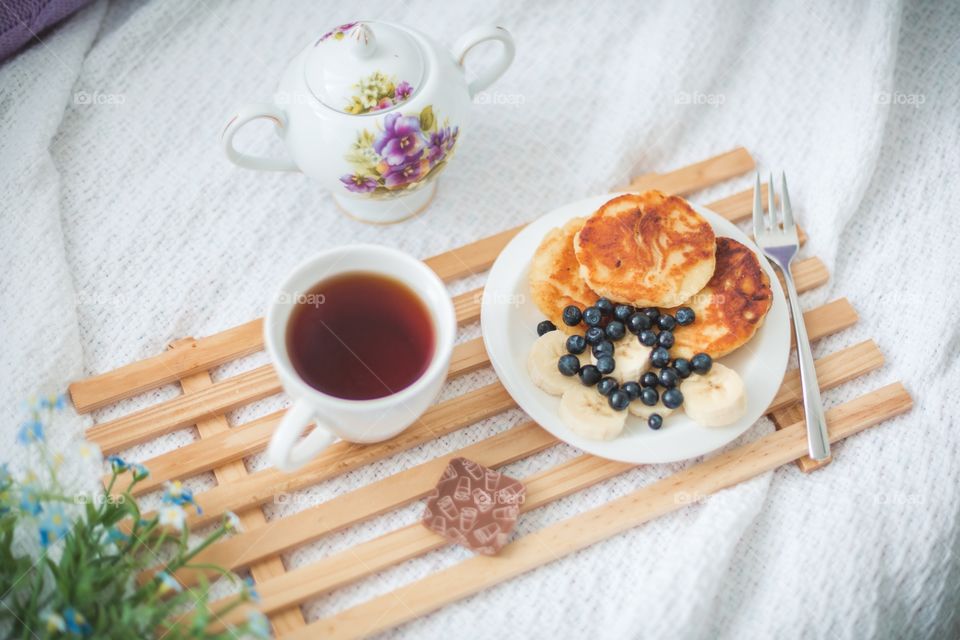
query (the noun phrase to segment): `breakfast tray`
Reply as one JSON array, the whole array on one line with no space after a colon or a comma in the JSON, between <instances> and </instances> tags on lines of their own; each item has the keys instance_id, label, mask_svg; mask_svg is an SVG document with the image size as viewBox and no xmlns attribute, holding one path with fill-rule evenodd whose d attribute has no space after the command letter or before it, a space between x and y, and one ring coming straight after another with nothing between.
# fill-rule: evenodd
<instances>
[{"instance_id":1,"label":"breakfast tray","mask_svg":"<svg viewBox=\"0 0 960 640\"><path fill-rule=\"evenodd\" d=\"M284 638L353 637L380 633L654 518L687 506L683 495L706 496L795 460L806 473L822 466L805 456L807 448L798 372L790 369L768 411L778 430L752 442L706 458L674 474L593 509L513 540L495 557L476 556L324 619L306 622L301 604L450 543L416 522L296 569L286 570L280 555L325 536L422 498L432 489L451 458L462 456L496 468L559 444L556 439L535 423L525 422L491 437L285 517L268 521L260 508L276 496L303 489L497 415L517 406L498 381L432 406L412 427L387 442L365 445L338 442L292 475L269 469L248 473L243 459L264 450L283 412L279 411L243 424L230 425L226 413L282 391L279 380L269 364L213 383L209 370L263 349L262 321L258 319L205 338L178 340L164 353L71 384L69 393L78 412L87 413L170 383L179 383L183 394L89 428L87 435L108 455L194 425L197 441L143 462L150 468L150 477L136 486L137 495L160 489L164 482L213 472L218 485L196 496L200 510L188 520L193 528L214 522L229 510L239 514L243 531L210 547L194 560L250 572L261 597L258 608L268 616L277 635ZM632 465L583 454L523 479L528 489L523 511L533 510L627 471ZM655 188L682 196L754 170L755 164L747 150L740 148L677 170L640 176L627 187L632 190ZM913 402L900 382L881 387L826 412L832 443L909 410ZM520 226L425 260L447 282L487 270ZM823 356L815 362L820 386L828 390L881 367L884 358L874 340L866 340ZM845 297L807 311L804 318L811 341L836 333L857 323L857 313ZM490 365L481 338L464 341L455 348L449 374L451 379ZM792 269L800 292L825 284L829 276L825 266L816 256L796 261ZM734 222L751 216L752 192L743 191L706 205ZM453 298L460 326L478 321L482 288ZM236 609L215 624L221 626L243 618L244 609ZM177 575L186 584L196 584L199 574L186 570Z\"/></svg>"}]
</instances>

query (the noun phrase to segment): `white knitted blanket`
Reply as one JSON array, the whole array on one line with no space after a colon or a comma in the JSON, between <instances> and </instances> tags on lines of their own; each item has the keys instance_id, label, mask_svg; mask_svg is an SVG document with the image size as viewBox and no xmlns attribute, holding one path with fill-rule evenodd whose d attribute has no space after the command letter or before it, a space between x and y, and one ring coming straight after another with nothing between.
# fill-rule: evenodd
<instances>
[{"instance_id":1,"label":"white knitted blanket","mask_svg":"<svg viewBox=\"0 0 960 640\"><path fill-rule=\"evenodd\" d=\"M960 433L957 429L960 333L957 204L960 194L960 5L944 2L643 3L387 2L115 2L101 0L0 68L0 219L3 460L18 457L11 443L23 398L38 390L63 390L68 381L157 353L176 337L207 335L259 316L279 279L297 262L320 249L348 242L379 242L425 258L535 217L561 204L622 185L631 174L671 169L744 144L763 168L788 170L794 207L811 238L805 254L823 257L833 274L830 284L803 297L805 307L847 295L862 317L855 327L815 345L818 356L873 336L888 358L884 369L824 395L828 407L900 378L917 400L913 412L835 446L835 463L808 477L790 465L401 627L396 637L435 637L457 628L529 638L603 637L957 637L960 633ZM362 226L338 213L329 196L301 176L242 171L224 160L216 138L234 104L269 98L289 57L323 29L359 16L413 24L447 44L475 23L496 22L513 32L519 49L514 66L475 107L475 118L428 214L393 227ZM268 507L268 517L278 517L496 433L524 419L513 411L303 492L298 503ZM466 558L466 551L449 547L307 604L307 617L327 616ZM520 535L583 511L684 466L647 466L523 516ZM289 566L302 565L416 520L417 504L288 554ZM506 469L521 478L577 454L562 445ZM140 461L194 439L186 430L125 453ZM238 140L242 147L281 153L267 125ZM447 385L445 399L492 380L488 370ZM230 415L235 424L283 406L274 397ZM696 196L702 203L751 184L748 178ZM55 441L79 434L90 420L81 418L53 432ZM171 386L122 407L123 412L178 392ZM218 379L264 362L262 355L217 371ZM743 438L751 440L773 428L765 419ZM483 283L474 278L451 288L455 293ZM94 417L101 421L122 412L111 408ZM260 457L247 461L251 471L264 467Z\"/></svg>"}]
</instances>

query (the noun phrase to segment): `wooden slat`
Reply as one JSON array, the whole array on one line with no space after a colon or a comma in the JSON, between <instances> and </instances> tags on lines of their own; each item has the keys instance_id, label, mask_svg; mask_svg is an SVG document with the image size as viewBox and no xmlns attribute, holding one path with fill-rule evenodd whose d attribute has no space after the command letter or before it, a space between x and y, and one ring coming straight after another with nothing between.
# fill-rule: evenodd
<instances>
[{"instance_id":1,"label":"wooden slat","mask_svg":"<svg viewBox=\"0 0 960 640\"><path fill-rule=\"evenodd\" d=\"M227 362L262 349L262 320L258 319L193 342L189 351L179 355L168 352L72 383L69 390L75 409L80 413L86 413L123 399L128 398L199 371L208 370ZM516 227L441 254L425 261L445 282L487 270L503 248L525 225ZM720 182L727 177L740 174L749 154L741 148L689 167L658 175L658 180L667 180L682 188L677 193L685 193ZM749 193L743 192L738 199L726 198L707 207L719 207L728 217L749 215L752 206ZM705 185L704 178L711 178L716 181Z\"/></svg>"},{"instance_id":2,"label":"wooden slat","mask_svg":"<svg viewBox=\"0 0 960 640\"><path fill-rule=\"evenodd\" d=\"M378 501L375 512L368 514L364 508L348 513L339 503L330 508L327 503L317 505L290 517L272 522L267 529L252 531L213 545L204 557L204 561L216 563L233 570L238 570L273 553L281 553L325 535L421 497L433 486L443 467L434 468L432 461L403 472L417 476L423 484L402 482L403 473L380 481L391 487L392 506ZM396 554L381 557L367 556L355 547L343 552L347 559L332 556L319 565L315 563L290 572L294 577L261 585L261 596L278 599L277 593L291 590L305 597L312 597L323 592L321 585L328 584L323 577L331 568L337 580L358 579L389 566L383 563ZM623 471L633 465L583 455L594 462L583 462L593 471L576 475L564 464L535 476L544 487L542 494L528 490L526 508L533 508L590 486ZM816 362L820 386L825 391L873 370L882 365L883 357L874 343L866 342L822 358ZM521 444L518 448L509 437L493 451L483 450L484 459L474 458L470 449L452 453L448 457L464 456L492 467L523 457ZM777 412L795 401L794 391L799 384L798 371L788 371L768 412ZM274 606L281 609L304 602L274 599ZM557 442L543 431L543 447L549 446L547 440ZM196 575L184 574L183 580L188 584L195 580ZM412 549L408 547L399 551L405 560ZM416 548L433 549L431 541L422 541L424 546ZM352 504L346 494L334 500L343 499ZM338 565L356 565L352 570ZM430 466L430 473L419 471Z\"/></svg>"},{"instance_id":3,"label":"wooden slat","mask_svg":"<svg viewBox=\"0 0 960 640\"><path fill-rule=\"evenodd\" d=\"M275 520L264 527L249 530L215 544L197 556L193 564L212 564L232 570L242 569L271 556L279 554L423 497L433 489L451 459L462 456L489 467L498 467L534 454L558 443L554 437L533 422L527 422L459 450L402 471L353 491L346 493L282 519ZM183 569L176 576L186 585L193 585L204 571Z\"/></svg>"},{"instance_id":4,"label":"wooden slat","mask_svg":"<svg viewBox=\"0 0 960 640\"><path fill-rule=\"evenodd\" d=\"M668 513L684 508L688 502L682 498L691 495L711 495L794 460L807 452L804 425L797 423L745 445L710 458L666 478L643 487L623 497L520 538L504 547L496 557L477 556L312 624L285 637L291 639L364 637L390 629L490 587ZM902 384L895 383L829 410L827 418L831 442L836 442L909 410L913 402Z\"/></svg>"},{"instance_id":5,"label":"wooden slat","mask_svg":"<svg viewBox=\"0 0 960 640\"><path fill-rule=\"evenodd\" d=\"M229 433L219 434L158 456L149 461L151 475L135 487L134 495L141 495L159 488L165 481L190 477L209 470L219 465L248 456L263 450L266 446L276 425L282 417L284 411L277 411L245 424L233 427ZM856 312L844 297L808 311L803 315L810 340L816 340L839 331L853 325L857 319ZM490 364L481 338L477 338L461 344L455 349L451 369L451 376L476 370ZM116 491L129 484L129 479L123 476L118 483Z\"/></svg>"},{"instance_id":6,"label":"wooden slat","mask_svg":"<svg viewBox=\"0 0 960 640\"><path fill-rule=\"evenodd\" d=\"M662 174L656 173L648 173L633 179L630 184L628 190L637 191L656 189L670 194L683 195L705 188L755 169L755 163L749 152L743 146L733 150L694 164Z\"/></svg>"},{"instance_id":7,"label":"wooden slat","mask_svg":"<svg viewBox=\"0 0 960 640\"><path fill-rule=\"evenodd\" d=\"M776 428L781 429L797 422L803 422L805 419L805 412L802 404L794 404L779 411L775 412L770 416ZM828 465L833 459L832 454L823 460L814 460L809 455L805 455L795 461L796 466L804 473L810 473Z\"/></svg>"},{"instance_id":8,"label":"wooden slat","mask_svg":"<svg viewBox=\"0 0 960 640\"><path fill-rule=\"evenodd\" d=\"M293 474L282 472L274 468L265 469L222 487L215 487L195 497L203 511L201 515L191 514L189 521L190 526L199 526L215 520L228 511L238 511L268 502L278 495L287 494L316 484L465 427L514 407L515 403L499 382L497 382L435 405L410 427L398 435L386 441L370 444L358 444L339 440Z\"/></svg>"},{"instance_id":9,"label":"wooden slat","mask_svg":"<svg viewBox=\"0 0 960 640\"><path fill-rule=\"evenodd\" d=\"M190 396L181 396L140 410L117 419L96 425L87 430L87 438L97 443L105 454L110 454L192 424L207 415L224 413L258 400L281 392L281 385L272 365L267 364L218 382ZM487 358L481 340L467 342L455 347L452 353L448 381L469 373L487 363L478 363L478 357ZM231 446L243 448L238 457L252 453L261 444L260 437L265 429L272 429L283 413L277 412L253 422L258 425L256 432L245 430L246 425L234 427L229 439ZM162 476L158 475L136 487L138 494L151 490ZM182 464L184 455L182 449L176 452L177 461L170 464ZM221 462L227 462L222 456L231 456L231 452L223 451L215 454L221 456Z\"/></svg>"},{"instance_id":10,"label":"wooden slat","mask_svg":"<svg viewBox=\"0 0 960 640\"><path fill-rule=\"evenodd\" d=\"M281 558L277 557L266 558L250 566L251 576L257 584L264 583L273 578L277 578L285 574L286 569ZM274 631L278 634L286 633L304 626L305 622L300 607L289 607L270 618ZM228 432L230 427L225 416L215 415L199 420L195 426L201 439ZM217 483L221 485L249 475L242 460L235 460L213 470ZM213 383L208 372L204 371L182 379L180 383L184 393L189 394L208 388ZM237 513L243 529L253 529L265 526L267 521L259 507ZM189 338L171 344L171 350L190 348L194 341Z\"/></svg>"}]
</instances>

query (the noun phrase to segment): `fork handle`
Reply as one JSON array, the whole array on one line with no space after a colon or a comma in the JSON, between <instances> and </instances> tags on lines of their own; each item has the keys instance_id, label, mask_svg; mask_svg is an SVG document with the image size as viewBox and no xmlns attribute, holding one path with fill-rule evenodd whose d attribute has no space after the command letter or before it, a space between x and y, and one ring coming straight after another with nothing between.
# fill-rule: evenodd
<instances>
[{"instance_id":1,"label":"fork handle","mask_svg":"<svg viewBox=\"0 0 960 640\"><path fill-rule=\"evenodd\" d=\"M809 455L812 459L820 461L830 457L830 444L814 361L796 289L790 268L782 270L787 290L795 332L808 442Z\"/></svg>"}]
</instances>

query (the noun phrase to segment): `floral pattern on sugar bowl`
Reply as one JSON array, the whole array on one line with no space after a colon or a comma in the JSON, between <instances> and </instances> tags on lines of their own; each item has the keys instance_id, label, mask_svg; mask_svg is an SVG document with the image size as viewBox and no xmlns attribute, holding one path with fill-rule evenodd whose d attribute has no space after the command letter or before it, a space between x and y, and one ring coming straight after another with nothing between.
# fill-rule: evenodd
<instances>
[{"instance_id":1,"label":"floral pattern on sugar bowl","mask_svg":"<svg viewBox=\"0 0 960 640\"><path fill-rule=\"evenodd\" d=\"M459 135L459 127L450 125L448 121L439 126L431 106L427 106L417 115L402 115L398 112L387 114L381 131L374 132L367 130L360 131L346 158L354 171L339 178L347 190L354 193L370 194L374 197L393 197L402 192L418 188L444 168L447 160L452 154Z\"/></svg>"},{"instance_id":2,"label":"floral pattern on sugar bowl","mask_svg":"<svg viewBox=\"0 0 960 640\"><path fill-rule=\"evenodd\" d=\"M512 37L502 27L484 26L467 32L448 50L415 29L380 21L360 21L341 24L309 42L283 71L273 103L243 104L228 121L222 135L222 146L227 157L238 166L260 170L302 172L328 189L338 207L359 220L381 223L399 221L426 208L435 190L436 178L451 160L468 123L474 97L489 86L510 66L515 52ZM287 157L266 157L240 153L232 143L235 135L246 123L259 118L271 121L287 152ZM488 43L498 49L486 68L471 69L469 82L463 61L474 47Z\"/></svg>"},{"instance_id":3,"label":"floral pattern on sugar bowl","mask_svg":"<svg viewBox=\"0 0 960 640\"><path fill-rule=\"evenodd\" d=\"M413 88L409 82L405 81L398 82L377 70L354 85L357 91L351 98L344 111L351 114L361 114L388 109L406 102L413 92Z\"/></svg>"}]
</instances>

